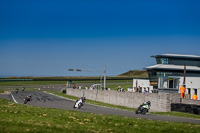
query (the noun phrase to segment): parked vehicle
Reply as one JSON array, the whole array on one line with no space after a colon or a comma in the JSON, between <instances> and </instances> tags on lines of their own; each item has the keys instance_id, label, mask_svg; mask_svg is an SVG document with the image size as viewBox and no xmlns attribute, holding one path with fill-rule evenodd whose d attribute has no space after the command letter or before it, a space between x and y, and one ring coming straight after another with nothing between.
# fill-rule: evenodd
<instances>
[{"instance_id":1,"label":"parked vehicle","mask_svg":"<svg viewBox=\"0 0 200 133\"><path fill-rule=\"evenodd\" d=\"M147 102L146 102L139 106L135 113L138 114L140 113L144 115L150 110L151 102L149 101Z\"/></svg>"},{"instance_id":2,"label":"parked vehicle","mask_svg":"<svg viewBox=\"0 0 200 133\"><path fill-rule=\"evenodd\" d=\"M78 99L75 103L73 107L76 108L80 109L84 104L86 99L84 98L86 97L82 97Z\"/></svg>"}]
</instances>

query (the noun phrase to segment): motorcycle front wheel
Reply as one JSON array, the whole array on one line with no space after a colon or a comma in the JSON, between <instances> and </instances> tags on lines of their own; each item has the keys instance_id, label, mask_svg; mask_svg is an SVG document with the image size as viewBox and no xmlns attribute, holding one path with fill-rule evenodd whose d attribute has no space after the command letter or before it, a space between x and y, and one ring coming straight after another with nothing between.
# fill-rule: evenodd
<instances>
[{"instance_id":1,"label":"motorcycle front wheel","mask_svg":"<svg viewBox=\"0 0 200 133\"><path fill-rule=\"evenodd\" d=\"M139 112L137 109L135 113L138 114Z\"/></svg>"}]
</instances>

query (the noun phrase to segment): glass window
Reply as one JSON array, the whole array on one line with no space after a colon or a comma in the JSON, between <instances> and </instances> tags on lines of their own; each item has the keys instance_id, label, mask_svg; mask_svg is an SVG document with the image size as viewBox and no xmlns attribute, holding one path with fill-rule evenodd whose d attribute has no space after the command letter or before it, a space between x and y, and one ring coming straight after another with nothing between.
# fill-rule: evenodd
<instances>
[{"instance_id":1,"label":"glass window","mask_svg":"<svg viewBox=\"0 0 200 133\"><path fill-rule=\"evenodd\" d=\"M161 58L161 63L164 64L168 64L168 58Z\"/></svg>"},{"instance_id":2,"label":"glass window","mask_svg":"<svg viewBox=\"0 0 200 133\"><path fill-rule=\"evenodd\" d=\"M161 58L156 58L156 60L157 64L161 64Z\"/></svg>"}]
</instances>

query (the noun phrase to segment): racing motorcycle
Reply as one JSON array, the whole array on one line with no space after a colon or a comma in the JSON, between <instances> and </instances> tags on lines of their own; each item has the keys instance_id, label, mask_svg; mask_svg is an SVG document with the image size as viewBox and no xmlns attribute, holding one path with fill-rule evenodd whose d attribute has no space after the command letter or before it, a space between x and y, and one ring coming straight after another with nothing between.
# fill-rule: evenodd
<instances>
[{"instance_id":1,"label":"racing motorcycle","mask_svg":"<svg viewBox=\"0 0 200 133\"><path fill-rule=\"evenodd\" d=\"M151 102L149 101L147 102L146 102L139 106L135 113L138 114L140 113L144 115L150 110Z\"/></svg>"},{"instance_id":2,"label":"racing motorcycle","mask_svg":"<svg viewBox=\"0 0 200 133\"><path fill-rule=\"evenodd\" d=\"M24 104L28 103L26 102L33 100L31 99L32 95L28 95L30 96L26 96L24 100Z\"/></svg>"},{"instance_id":3,"label":"racing motorcycle","mask_svg":"<svg viewBox=\"0 0 200 133\"><path fill-rule=\"evenodd\" d=\"M80 109L84 104L86 99L84 98L86 97L82 97L78 99L75 103L73 107L76 108Z\"/></svg>"},{"instance_id":4,"label":"racing motorcycle","mask_svg":"<svg viewBox=\"0 0 200 133\"><path fill-rule=\"evenodd\" d=\"M19 90L17 87L16 91L16 95L19 91Z\"/></svg>"}]
</instances>

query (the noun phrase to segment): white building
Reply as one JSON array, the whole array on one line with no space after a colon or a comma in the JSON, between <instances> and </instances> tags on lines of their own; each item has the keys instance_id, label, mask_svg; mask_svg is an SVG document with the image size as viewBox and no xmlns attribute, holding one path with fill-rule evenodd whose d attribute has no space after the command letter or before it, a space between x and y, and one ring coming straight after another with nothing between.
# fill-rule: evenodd
<instances>
[{"instance_id":1,"label":"white building","mask_svg":"<svg viewBox=\"0 0 200 133\"><path fill-rule=\"evenodd\" d=\"M186 94L191 94L191 96L195 93L197 94L199 101L200 99L200 56L190 55L170 54L163 54L161 55L151 56L156 58L157 65L150 66L145 68L148 72L149 76L149 79L133 79L133 88L137 86L138 87L142 87L143 92L145 88L149 88L149 92L162 92L175 93L179 93L179 88L182 86L184 77L184 66L186 66L185 84L186 86ZM137 85L136 83L137 80Z\"/></svg>"}]
</instances>

